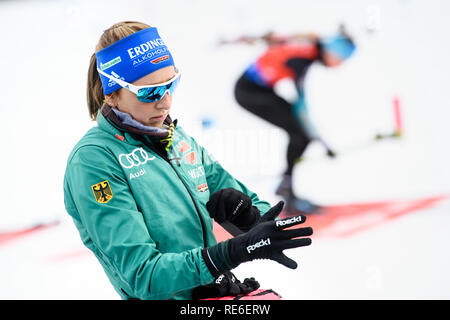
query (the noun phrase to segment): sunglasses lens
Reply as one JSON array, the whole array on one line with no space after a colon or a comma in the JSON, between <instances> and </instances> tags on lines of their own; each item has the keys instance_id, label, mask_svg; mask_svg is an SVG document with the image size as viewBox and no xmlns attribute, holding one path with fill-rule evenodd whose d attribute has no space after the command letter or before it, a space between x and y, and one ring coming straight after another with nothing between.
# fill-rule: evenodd
<instances>
[{"instance_id":1,"label":"sunglasses lens","mask_svg":"<svg viewBox=\"0 0 450 320\"><path fill-rule=\"evenodd\" d=\"M173 94L173 93L178 85L180 77L177 77L174 81L166 85L155 87L143 88L139 89L137 96L138 100L142 102L146 102L146 103L158 101L158 100L162 99L166 92L168 91L170 95Z\"/></svg>"},{"instance_id":2,"label":"sunglasses lens","mask_svg":"<svg viewBox=\"0 0 450 320\"><path fill-rule=\"evenodd\" d=\"M138 100L142 101L143 102L152 102L157 101L161 99L165 91L164 88L166 86L160 86L162 87L144 88L140 89L137 96Z\"/></svg>"}]
</instances>

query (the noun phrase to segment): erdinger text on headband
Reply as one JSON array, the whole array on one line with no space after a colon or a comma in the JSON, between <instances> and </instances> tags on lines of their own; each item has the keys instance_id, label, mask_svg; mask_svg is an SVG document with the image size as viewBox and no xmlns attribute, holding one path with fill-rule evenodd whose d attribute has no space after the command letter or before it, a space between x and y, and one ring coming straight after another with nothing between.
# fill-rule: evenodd
<instances>
[{"instance_id":1,"label":"erdinger text on headband","mask_svg":"<svg viewBox=\"0 0 450 320\"><path fill-rule=\"evenodd\" d=\"M176 73L174 77L168 81L161 83L152 85L142 86L136 86L121 79L119 77L117 78L110 75L97 68L98 72L102 75L106 77L110 80L118 84L122 87L132 92L137 95L137 99L142 102L148 103L157 101L163 98L167 91L171 96L178 85L180 78L181 74L175 67Z\"/></svg>"},{"instance_id":2,"label":"erdinger text on headband","mask_svg":"<svg viewBox=\"0 0 450 320\"><path fill-rule=\"evenodd\" d=\"M160 36L156 28L150 27L131 34L121 39L96 53L97 67L99 71L103 89L103 94L106 95L125 87L120 84L120 80L126 82L131 89L130 84L147 75L160 69L171 66L176 67L172 56L164 41ZM151 100L155 99L159 95L163 96L158 91L154 91ZM171 85L164 91L169 90L175 85ZM140 93L142 98L143 92Z\"/></svg>"}]
</instances>

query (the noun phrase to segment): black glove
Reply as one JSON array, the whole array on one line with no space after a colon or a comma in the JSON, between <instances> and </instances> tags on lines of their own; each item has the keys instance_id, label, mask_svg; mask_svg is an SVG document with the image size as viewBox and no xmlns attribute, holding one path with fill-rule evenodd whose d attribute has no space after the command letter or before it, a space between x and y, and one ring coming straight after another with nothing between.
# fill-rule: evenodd
<instances>
[{"instance_id":1,"label":"black glove","mask_svg":"<svg viewBox=\"0 0 450 320\"><path fill-rule=\"evenodd\" d=\"M326 155L331 158L335 158L337 154L336 153L333 149L331 149L327 143L321 138L318 138L318 140L323 146L326 150Z\"/></svg>"},{"instance_id":2,"label":"black glove","mask_svg":"<svg viewBox=\"0 0 450 320\"><path fill-rule=\"evenodd\" d=\"M223 274L219 275L212 284L197 287L193 289L192 296L192 300L211 298L230 296L235 296L243 294L247 294L253 291L258 289L260 285L254 278L246 278L243 283L238 280L229 270Z\"/></svg>"},{"instance_id":3,"label":"black glove","mask_svg":"<svg viewBox=\"0 0 450 320\"><path fill-rule=\"evenodd\" d=\"M232 223L244 232L249 230L256 224L260 217L260 211L256 207L252 205L252 201L249 196L233 188L225 188L227 189L222 189L214 193L210 198L206 205L211 217L217 222L220 223L227 221Z\"/></svg>"},{"instance_id":4,"label":"black glove","mask_svg":"<svg viewBox=\"0 0 450 320\"><path fill-rule=\"evenodd\" d=\"M311 238L292 239L312 235L313 230L309 227L286 230L285 229L302 223L306 220L305 216L299 215L275 221L274 220L280 213L284 204L281 200L277 205L273 207L265 214L261 218L257 225L247 232L211 247L202 249L203 257L209 269L213 275L218 275L228 270L235 268L241 263L257 259L270 259L276 261L285 266L292 269L297 268L297 263L285 255L282 250L311 245Z\"/></svg>"}]
</instances>

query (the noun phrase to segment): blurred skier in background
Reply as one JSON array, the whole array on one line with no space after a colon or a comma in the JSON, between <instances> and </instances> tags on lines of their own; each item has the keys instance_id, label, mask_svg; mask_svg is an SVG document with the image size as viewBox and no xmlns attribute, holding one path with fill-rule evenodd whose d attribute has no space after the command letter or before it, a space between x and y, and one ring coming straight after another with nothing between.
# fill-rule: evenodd
<instances>
[{"instance_id":1,"label":"blurred skier in background","mask_svg":"<svg viewBox=\"0 0 450 320\"><path fill-rule=\"evenodd\" d=\"M290 138L287 149L287 166L277 190L276 194L284 198L286 202L286 213L300 212L307 213L318 212L320 206L295 195L292 176L294 167L300 160L308 145L315 140L319 142L324 146L329 157L335 157L335 153L319 135L311 121L305 100L304 79L310 67L315 61L329 67L336 67L352 56L356 45L341 25L338 35L330 37L320 37L315 34L296 34L288 36L280 35L271 32L259 37L252 37L244 36L232 41L221 43L243 43L252 44L262 41L268 45L268 49L250 65L236 82L234 94L237 101L243 108L269 122L285 130Z\"/></svg>"}]
</instances>

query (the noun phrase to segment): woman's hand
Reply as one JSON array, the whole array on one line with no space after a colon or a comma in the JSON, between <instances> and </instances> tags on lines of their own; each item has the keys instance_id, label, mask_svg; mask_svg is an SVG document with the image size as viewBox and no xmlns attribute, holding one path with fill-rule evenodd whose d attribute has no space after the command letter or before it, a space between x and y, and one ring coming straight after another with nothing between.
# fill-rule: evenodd
<instances>
[{"instance_id":1,"label":"woman's hand","mask_svg":"<svg viewBox=\"0 0 450 320\"><path fill-rule=\"evenodd\" d=\"M252 201L249 196L233 188L225 188L227 189L222 189L214 193L206 205L210 215L216 222L221 223L228 221L244 231L248 231L257 223L260 218L260 211L256 207L252 205Z\"/></svg>"}]
</instances>

